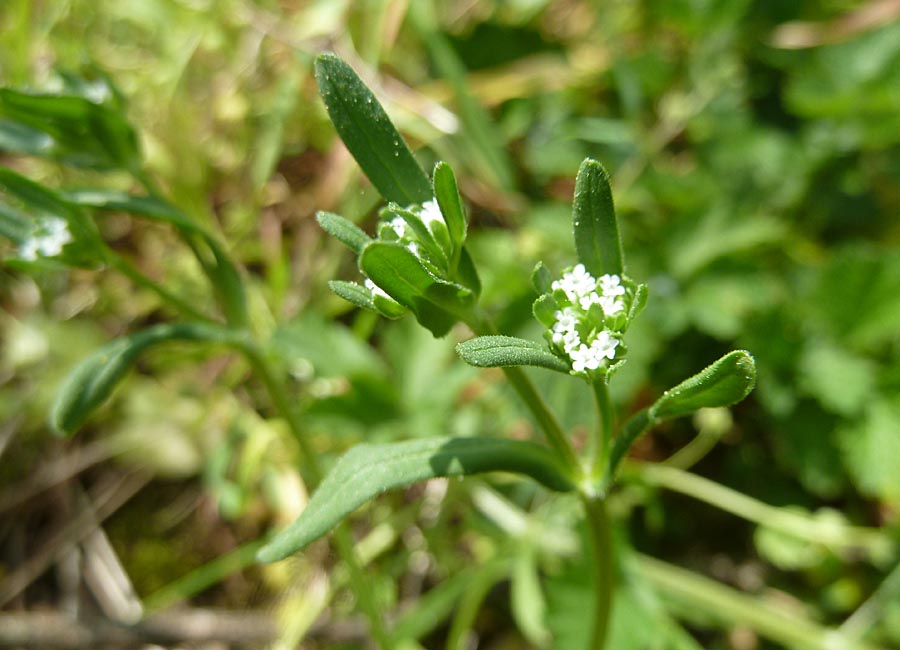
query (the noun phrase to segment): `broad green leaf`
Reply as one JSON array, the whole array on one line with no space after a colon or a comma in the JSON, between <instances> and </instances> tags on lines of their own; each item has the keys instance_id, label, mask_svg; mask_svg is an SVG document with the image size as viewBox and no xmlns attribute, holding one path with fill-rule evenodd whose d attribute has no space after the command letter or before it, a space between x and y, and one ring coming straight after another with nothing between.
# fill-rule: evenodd
<instances>
[{"instance_id":1,"label":"broad green leaf","mask_svg":"<svg viewBox=\"0 0 900 650\"><path fill-rule=\"evenodd\" d=\"M750 392L755 385L756 373L755 363L752 356L746 351L736 350L727 354L697 374L664 393L650 408L650 414L656 420L662 420L690 414L701 408L728 406L743 400Z\"/></svg>"},{"instance_id":2,"label":"broad green leaf","mask_svg":"<svg viewBox=\"0 0 900 650\"><path fill-rule=\"evenodd\" d=\"M366 244L370 243L372 240L364 231L348 220L338 215L329 212L319 211L316 216L317 221L323 229L357 253L361 253Z\"/></svg>"},{"instance_id":3,"label":"broad green leaf","mask_svg":"<svg viewBox=\"0 0 900 650\"><path fill-rule=\"evenodd\" d=\"M422 203L432 199L431 183L374 95L348 64L332 53L322 53L316 59L315 76L330 118L344 143L371 182L385 199L403 205Z\"/></svg>"},{"instance_id":4,"label":"broad green leaf","mask_svg":"<svg viewBox=\"0 0 900 650\"><path fill-rule=\"evenodd\" d=\"M359 259L359 265L362 272L398 302L411 310L419 322L438 337L444 336L459 318L457 314L470 306L473 298L472 292L464 287L440 279L431 274L414 254L401 244L374 241L365 247Z\"/></svg>"},{"instance_id":5,"label":"broad green leaf","mask_svg":"<svg viewBox=\"0 0 900 650\"><path fill-rule=\"evenodd\" d=\"M608 174L600 163L591 159L585 159L579 169L576 181L573 209L573 222L576 248L579 260L591 274L597 276L605 274L621 275L624 270L623 256Z\"/></svg>"},{"instance_id":6,"label":"broad green leaf","mask_svg":"<svg viewBox=\"0 0 900 650\"><path fill-rule=\"evenodd\" d=\"M464 341L456 346L457 352L462 359L471 365L481 367L503 367L524 365L541 367L566 373L570 370L569 366L558 357L550 352L542 345L532 341L506 336L483 336Z\"/></svg>"},{"instance_id":7,"label":"broad green leaf","mask_svg":"<svg viewBox=\"0 0 900 650\"><path fill-rule=\"evenodd\" d=\"M441 161L434 167L433 180L434 194L448 228L454 252L454 265L465 242L466 236L467 223L456 180L452 169L448 163Z\"/></svg>"},{"instance_id":8,"label":"broad green leaf","mask_svg":"<svg viewBox=\"0 0 900 650\"><path fill-rule=\"evenodd\" d=\"M147 349L166 341L181 340L239 344L236 334L218 327L195 323L172 324L159 325L131 335L114 340L95 351L85 359L68 375L58 393L50 415L50 422L53 429L62 434L73 434L83 423L110 395L123 378L138 356Z\"/></svg>"},{"instance_id":9,"label":"broad green leaf","mask_svg":"<svg viewBox=\"0 0 900 650\"><path fill-rule=\"evenodd\" d=\"M278 534L257 554L261 562L278 561L298 551L327 533L344 518L365 502L386 491L437 477L461 476L494 471L501 471L525 474L555 491L570 491L573 486L564 468L549 449L534 443L514 440L483 438L435 438L384 444L361 444L347 452L323 481L298 519Z\"/></svg>"}]
</instances>

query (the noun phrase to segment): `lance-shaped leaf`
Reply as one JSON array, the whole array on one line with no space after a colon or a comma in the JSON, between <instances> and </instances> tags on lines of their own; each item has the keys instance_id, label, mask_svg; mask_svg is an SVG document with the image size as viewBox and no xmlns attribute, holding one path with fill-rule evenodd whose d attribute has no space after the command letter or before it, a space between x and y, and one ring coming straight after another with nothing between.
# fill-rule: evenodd
<instances>
[{"instance_id":1,"label":"lance-shaped leaf","mask_svg":"<svg viewBox=\"0 0 900 650\"><path fill-rule=\"evenodd\" d=\"M330 118L344 143L371 182L385 199L404 205L426 202L432 198L431 183L374 95L348 64L332 53L323 53L316 58L315 76Z\"/></svg>"},{"instance_id":2,"label":"lance-shaped leaf","mask_svg":"<svg viewBox=\"0 0 900 650\"><path fill-rule=\"evenodd\" d=\"M0 167L0 189L16 199L28 209L40 214L56 216L63 218L71 217L76 212L74 208L55 192L7 168Z\"/></svg>"},{"instance_id":3,"label":"lance-shaped leaf","mask_svg":"<svg viewBox=\"0 0 900 650\"><path fill-rule=\"evenodd\" d=\"M702 408L729 406L743 400L755 386L756 372L754 358L745 350L736 350L727 354L700 372L665 392L650 408L651 416L656 420L662 420L690 414Z\"/></svg>"},{"instance_id":4,"label":"lance-shaped leaf","mask_svg":"<svg viewBox=\"0 0 900 650\"><path fill-rule=\"evenodd\" d=\"M195 323L159 325L113 341L96 350L76 366L66 379L58 393L50 415L50 423L53 429L62 434L73 434L83 423L110 395L124 377L139 355L149 348L164 342L176 340L203 341L235 345L241 343L237 334L228 330L210 325Z\"/></svg>"},{"instance_id":5,"label":"lance-shaped leaf","mask_svg":"<svg viewBox=\"0 0 900 650\"><path fill-rule=\"evenodd\" d=\"M323 229L357 253L361 253L366 244L370 243L372 240L364 231L345 218L329 212L319 211L316 216L317 221Z\"/></svg>"},{"instance_id":6,"label":"lance-shaped leaf","mask_svg":"<svg viewBox=\"0 0 900 650\"><path fill-rule=\"evenodd\" d=\"M398 302L411 310L421 324L427 328L437 337L444 336L459 318L462 312L470 306L474 298L473 292L465 287L438 278L428 271L414 254L401 244L375 241L365 247L359 259L359 267L366 276Z\"/></svg>"},{"instance_id":7,"label":"lance-shaped leaf","mask_svg":"<svg viewBox=\"0 0 900 650\"><path fill-rule=\"evenodd\" d=\"M535 366L568 373L570 369L568 365L542 345L532 341L513 337L496 335L477 337L461 343L456 346L456 351L462 359L471 365L481 367Z\"/></svg>"},{"instance_id":8,"label":"lance-shaped leaf","mask_svg":"<svg viewBox=\"0 0 900 650\"><path fill-rule=\"evenodd\" d=\"M481 438L437 438L385 444L364 444L354 447L342 457L321 484L298 519L278 534L257 555L261 562L275 562L301 549L327 533L345 517L362 504L387 490L406 486L436 477L447 477L501 471L523 474L556 491L568 491L574 488L564 467L549 449L535 443L514 440Z\"/></svg>"},{"instance_id":9,"label":"lance-shaped leaf","mask_svg":"<svg viewBox=\"0 0 900 650\"><path fill-rule=\"evenodd\" d=\"M64 95L24 93L8 89L0 89L0 114L25 128L17 132L6 129L5 147L24 153L48 156L67 164L102 169L116 168L133 169L139 165L140 154L136 134L116 106L97 103L83 97ZM49 139L42 143L24 137L26 129L43 133Z\"/></svg>"},{"instance_id":10,"label":"lance-shaped leaf","mask_svg":"<svg viewBox=\"0 0 900 650\"><path fill-rule=\"evenodd\" d=\"M597 276L605 274L621 275L624 270L623 254L608 175L606 171L598 161L587 159L581 165L577 174L573 207L573 220L576 249L580 261L592 275Z\"/></svg>"},{"instance_id":11,"label":"lance-shaped leaf","mask_svg":"<svg viewBox=\"0 0 900 650\"><path fill-rule=\"evenodd\" d=\"M398 319L407 313L407 308L384 296L376 295L367 288L356 283L343 281L328 281L329 288L336 294L356 306L370 310L390 319Z\"/></svg>"},{"instance_id":12,"label":"lance-shaped leaf","mask_svg":"<svg viewBox=\"0 0 900 650\"><path fill-rule=\"evenodd\" d=\"M434 194L448 228L454 253L453 266L458 260L459 252L465 244L467 224L463 207L454 173L448 163L441 161L435 167L433 174L433 180Z\"/></svg>"},{"instance_id":13,"label":"lance-shaped leaf","mask_svg":"<svg viewBox=\"0 0 900 650\"><path fill-rule=\"evenodd\" d=\"M168 223L182 230L189 232L195 232L207 236L204 230L193 220L176 207L158 197L133 195L122 191L103 189L85 189L63 192L62 196L69 202L80 206L103 210L112 210L125 212L161 222Z\"/></svg>"},{"instance_id":14,"label":"lance-shaped leaf","mask_svg":"<svg viewBox=\"0 0 900 650\"><path fill-rule=\"evenodd\" d=\"M730 406L744 399L753 389L756 379L756 369L754 359L746 350L736 350L727 354L700 372L665 392L653 405L636 413L625 424L612 449L605 480L609 484L619 464L635 440L656 424L665 420L690 414L702 408Z\"/></svg>"}]
</instances>

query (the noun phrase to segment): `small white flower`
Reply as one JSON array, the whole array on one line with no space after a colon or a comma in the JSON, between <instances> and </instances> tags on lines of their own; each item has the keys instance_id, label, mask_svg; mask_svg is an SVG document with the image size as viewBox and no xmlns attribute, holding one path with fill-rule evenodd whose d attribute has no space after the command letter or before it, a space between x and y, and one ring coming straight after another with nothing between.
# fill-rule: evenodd
<instances>
[{"instance_id":1,"label":"small white flower","mask_svg":"<svg viewBox=\"0 0 900 650\"><path fill-rule=\"evenodd\" d=\"M603 309L605 315L610 316L614 315L620 312L624 309L624 305L623 301L614 298L614 297L605 295L597 301Z\"/></svg>"},{"instance_id":2,"label":"small white flower","mask_svg":"<svg viewBox=\"0 0 900 650\"><path fill-rule=\"evenodd\" d=\"M621 296L625 294L625 287L621 285L619 276L615 275L605 274L599 278L599 283L601 291L604 296L611 297Z\"/></svg>"},{"instance_id":3,"label":"small white flower","mask_svg":"<svg viewBox=\"0 0 900 650\"><path fill-rule=\"evenodd\" d=\"M53 257L60 254L64 246L73 240L66 221L56 217L48 217L37 221L32 230L30 237L21 244L18 249L18 255L22 260L33 261L40 257Z\"/></svg>"},{"instance_id":4,"label":"small white flower","mask_svg":"<svg viewBox=\"0 0 900 650\"><path fill-rule=\"evenodd\" d=\"M417 243L413 242L411 242L407 244L406 248L415 255L419 257L419 249Z\"/></svg>"},{"instance_id":5,"label":"small white flower","mask_svg":"<svg viewBox=\"0 0 900 650\"><path fill-rule=\"evenodd\" d=\"M554 326L555 332L558 327L560 331L573 331L577 326L578 312L574 309L570 307L567 307L562 310L559 310L554 313L554 316L557 320Z\"/></svg>"},{"instance_id":6,"label":"small white flower","mask_svg":"<svg viewBox=\"0 0 900 650\"><path fill-rule=\"evenodd\" d=\"M602 306L604 303L604 298L595 292L592 292L581 296L578 302L581 307L584 311L589 311L591 304L599 304Z\"/></svg>"},{"instance_id":7,"label":"small white flower","mask_svg":"<svg viewBox=\"0 0 900 650\"><path fill-rule=\"evenodd\" d=\"M371 280L367 277L364 282L364 286L371 291L373 295L378 295L388 299L393 300L393 298Z\"/></svg>"},{"instance_id":8,"label":"small white flower","mask_svg":"<svg viewBox=\"0 0 900 650\"><path fill-rule=\"evenodd\" d=\"M553 282L551 286L554 290L561 289L565 292L570 301L574 303L578 303L580 298L595 291L596 285L596 280L586 270L583 264L577 264L571 271L564 273L561 279Z\"/></svg>"},{"instance_id":9,"label":"small white flower","mask_svg":"<svg viewBox=\"0 0 900 650\"><path fill-rule=\"evenodd\" d=\"M599 358L604 358L611 360L615 357L615 350L619 344L618 340L611 336L608 330L602 330L591 343L591 352Z\"/></svg>"},{"instance_id":10,"label":"small white flower","mask_svg":"<svg viewBox=\"0 0 900 650\"><path fill-rule=\"evenodd\" d=\"M441 210L435 198L422 204L422 209L419 215L420 218L427 227L433 222L445 223Z\"/></svg>"},{"instance_id":11,"label":"small white flower","mask_svg":"<svg viewBox=\"0 0 900 650\"><path fill-rule=\"evenodd\" d=\"M568 353L572 361L572 370L577 373L584 372L588 370L595 370L606 364L605 360L614 358L618 341L610 335L608 331L602 330L589 345L583 344Z\"/></svg>"}]
</instances>

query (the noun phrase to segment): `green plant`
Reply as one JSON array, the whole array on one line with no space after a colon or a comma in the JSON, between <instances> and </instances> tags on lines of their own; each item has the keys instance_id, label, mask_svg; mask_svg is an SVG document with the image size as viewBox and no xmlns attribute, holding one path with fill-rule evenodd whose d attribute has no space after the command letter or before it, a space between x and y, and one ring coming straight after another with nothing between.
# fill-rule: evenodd
<instances>
[{"instance_id":1,"label":"green plant","mask_svg":"<svg viewBox=\"0 0 900 650\"><path fill-rule=\"evenodd\" d=\"M259 551L262 561L280 560L322 536L357 507L383 491L431 478L504 471L522 474L557 492L575 492L581 498L591 534L595 599L590 648L604 649L615 590L613 547L606 502L620 463L635 440L655 424L705 408L728 406L742 400L753 388L756 373L753 358L745 351L733 351L693 377L665 392L656 402L629 418L617 431L608 390L609 381L625 361L624 334L647 300L647 288L627 277L607 172L590 158L582 164L576 182L572 224L579 263L553 282L549 269L539 263L531 279L538 294L533 313L545 328L546 345L498 334L477 300L480 286L476 270L465 248L466 218L453 173L447 163L437 163L431 184L372 93L344 61L329 53L317 57L316 74L321 93L337 131L374 186L389 203L382 213L374 240L352 223L334 214L320 213L319 224L355 252L365 283L331 282L334 292L356 305L393 319L409 312L436 336L445 336L456 323L464 323L478 336L456 346L459 356L472 366L501 368L532 414L548 444L512 440L473 438L448 438L358 446L345 455L321 485L298 520ZM534 366L571 375L588 383L595 397L598 417L585 454L580 455L522 366Z\"/></svg>"}]
</instances>

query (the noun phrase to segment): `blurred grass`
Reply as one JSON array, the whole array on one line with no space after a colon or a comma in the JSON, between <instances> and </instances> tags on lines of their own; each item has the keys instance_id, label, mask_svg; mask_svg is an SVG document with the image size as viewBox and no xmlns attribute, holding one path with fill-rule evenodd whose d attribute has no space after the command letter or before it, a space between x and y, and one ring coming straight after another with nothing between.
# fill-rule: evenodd
<instances>
[{"instance_id":1,"label":"blurred grass","mask_svg":"<svg viewBox=\"0 0 900 650\"><path fill-rule=\"evenodd\" d=\"M457 2L251 2L247 0L6 0L0 8L0 83L17 87L46 88L56 68L107 71L126 97L151 171L184 210L221 232L252 280L254 322L276 331L318 451L329 457L356 440L477 431L516 435L528 424L493 375L476 375L454 363L451 341L434 341L407 326L376 323L350 311L324 289L327 278L355 276L348 260L321 236L311 216L324 208L370 225L375 197L333 135L311 77L312 56L332 48L357 68L426 162L449 159L472 210L474 255L503 330L531 336L529 272L538 258L557 271L571 261L568 209L577 165L590 154L611 169L631 275L650 284L652 299L643 323L629 335L630 358L613 398L629 412L735 345L753 351L762 375L754 398L734 412L735 425L695 471L770 504L837 509L855 525L879 527L896 540L900 503L895 467L900 466L900 248L900 93L900 43L896 18L797 49L778 46L785 30L828 25L861 9L854 3L649 2L556 0ZM253 413L254 387L243 388L244 368L233 362L188 364L174 355L157 355L140 369L161 379L129 382L126 391L92 426L86 441L128 429L152 441L191 442L203 460L181 481L202 488L237 546L257 535L269 517L288 518L303 505L297 450L266 414ZM2 452L4 490L41 463L50 442L42 421L61 371L108 337L160 318L155 299L109 273L77 272L28 277L3 267L0 271L4 350L0 370L0 421L12 423L16 435ZM732 563L714 577L737 584L749 579L795 595L818 619L837 624L876 589L891 567L770 536L754 546L748 528L654 489L635 491L628 537L640 551L703 569L726 553ZM425 587L475 559L487 566L505 542L493 525L466 512L465 488L454 487L438 518L419 524L428 543L396 548L378 563L386 606L415 601ZM196 267L169 233L118 215L100 224L105 237L148 272L190 292L202 291ZM586 396L570 386L539 377L569 426L583 426ZM690 439L691 424L678 422L648 438L638 455L661 460ZM82 186L99 182L98 175L3 159L51 185ZM162 423L134 402L176 401L188 399L212 425L205 428L174 413ZM900 612L890 602L868 632L876 643L900 645ZM480 630L504 629L505 605L488 592ZM136 583L159 588L152 564L136 553L126 567ZM174 560L163 573L172 578L203 566L210 554ZM120 550L138 543L142 530L113 522L114 542ZM208 388L238 393L236 399L203 407ZM274 593L284 589L284 577L275 570L262 573ZM558 572L565 559L550 553L540 564L546 573ZM356 346L337 372L326 363L349 345ZM432 562L421 576L409 567L419 551ZM506 485L512 499L527 507L534 495ZM215 578L184 589L185 596L206 586L216 599ZM709 647L728 647L725 634L706 638ZM128 189L129 179L114 177L103 182Z\"/></svg>"}]
</instances>

